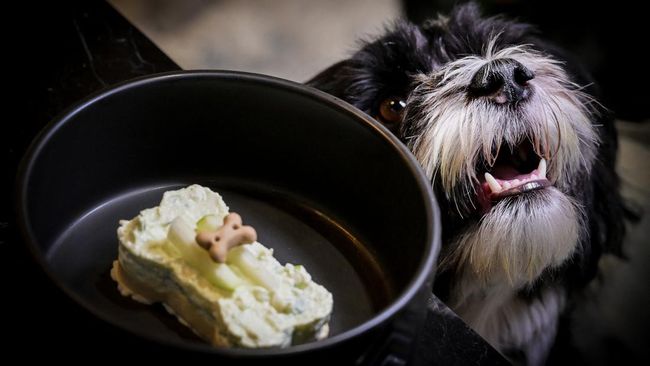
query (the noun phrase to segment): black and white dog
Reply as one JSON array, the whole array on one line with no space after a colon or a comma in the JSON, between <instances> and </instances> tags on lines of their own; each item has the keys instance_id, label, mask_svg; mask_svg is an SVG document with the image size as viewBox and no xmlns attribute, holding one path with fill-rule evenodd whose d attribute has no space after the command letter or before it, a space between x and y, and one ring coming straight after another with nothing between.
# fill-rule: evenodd
<instances>
[{"instance_id":1,"label":"black and white dog","mask_svg":"<svg viewBox=\"0 0 650 366\"><path fill-rule=\"evenodd\" d=\"M443 213L443 246L434 292L490 343L513 360L533 365L543 364L554 342L560 319L571 307L573 296L595 276L599 257L606 251L618 252L623 234L622 209L614 167L617 142L612 119L594 97L595 92L584 72L558 49L537 37L533 27L499 17L482 18L476 5L470 3L456 8L449 16L440 16L421 25L398 23L377 39L366 43L350 58L335 64L312 79L308 84L341 98L376 118L400 138L411 150L431 180Z\"/></svg>"}]
</instances>

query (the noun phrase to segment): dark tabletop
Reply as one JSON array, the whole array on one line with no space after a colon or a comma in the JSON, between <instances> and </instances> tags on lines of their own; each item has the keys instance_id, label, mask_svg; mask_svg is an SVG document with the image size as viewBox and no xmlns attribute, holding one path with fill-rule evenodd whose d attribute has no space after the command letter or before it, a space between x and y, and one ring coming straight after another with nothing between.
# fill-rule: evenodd
<instances>
[{"instance_id":1,"label":"dark tabletop","mask_svg":"<svg viewBox=\"0 0 650 366\"><path fill-rule=\"evenodd\" d=\"M80 360L92 355L104 361L119 360L134 354L162 359L174 356L175 351L140 340L95 318L56 288L32 258L16 227L13 207L15 178L19 163L30 142L47 123L79 100L110 85L139 76L180 69L177 65L107 3L98 1L35 4L22 5L5 11L6 16L16 17L17 23L4 33L10 40L6 59L11 65L5 71L10 83L8 108L0 131L2 174L2 194L0 198L0 273L3 283L1 330L10 340L2 348L25 359L47 357L51 360ZM427 318L410 364L417 365L507 364L504 359L445 306L432 296L428 304ZM400 359L387 357L380 362L386 365L404 364Z\"/></svg>"}]
</instances>

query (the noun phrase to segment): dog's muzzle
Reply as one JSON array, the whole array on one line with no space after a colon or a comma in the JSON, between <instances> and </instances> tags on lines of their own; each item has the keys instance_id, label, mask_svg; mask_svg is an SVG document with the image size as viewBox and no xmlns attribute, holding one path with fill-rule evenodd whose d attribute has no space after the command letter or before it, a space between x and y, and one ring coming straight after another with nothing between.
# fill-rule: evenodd
<instances>
[{"instance_id":1,"label":"dog's muzzle","mask_svg":"<svg viewBox=\"0 0 650 366\"><path fill-rule=\"evenodd\" d=\"M466 56L443 65L432 73L418 76L415 80L416 86L409 96L402 130L408 145L434 183L462 217L471 217L476 211L483 216L507 198L519 195L522 199L506 201L525 204L524 196L551 188L566 193L573 191L575 182L590 169L598 139L590 120L590 97L582 92L577 84L572 83L559 62L528 48L515 46L494 51L491 43L484 56Z\"/></svg>"},{"instance_id":2,"label":"dog's muzzle","mask_svg":"<svg viewBox=\"0 0 650 366\"><path fill-rule=\"evenodd\" d=\"M484 172L479 189L479 199L484 210L488 210L492 203L506 197L522 194L542 189L552 185L546 176L547 166L546 160L536 155L530 143L527 141L520 144L513 149L507 146L503 146L496 151L498 155L495 164ZM515 108L530 97L532 91L528 82L535 77L534 73L519 62L510 58L499 58L491 61L482 66L473 77L468 88L468 97L483 99L493 104L508 108ZM511 154L506 154L509 149Z\"/></svg>"}]
</instances>

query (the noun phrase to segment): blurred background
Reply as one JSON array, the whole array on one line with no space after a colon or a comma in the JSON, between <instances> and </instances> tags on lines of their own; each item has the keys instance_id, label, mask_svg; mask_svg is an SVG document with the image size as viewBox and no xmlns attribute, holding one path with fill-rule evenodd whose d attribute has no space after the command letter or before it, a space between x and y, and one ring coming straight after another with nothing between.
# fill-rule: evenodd
<instances>
[{"instance_id":1,"label":"blurred background","mask_svg":"<svg viewBox=\"0 0 650 366\"><path fill-rule=\"evenodd\" d=\"M648 42L642 19L642 2L591 2L546 0L493 0L480 2L486 14L506 14L536 25L542 34L573 53L593 75L600 88L604 104L615 112L621 139L618 166L623 185L623 193L632 212L642 217L638 222L630 221L625 246L626 260L606 256L601 263L602 275L593 285L588 296L580 306L575 322L577 356L561 361L594 364L612 364L622 357L635 356L648 360L650 297L647 282L650 277L650 244L648 238L650 218L642 212L650 210L650 136L650 75L644 55ZM326 67L349 56L358 47L360 40L376 37L393 21L404 18L419 23L435 14L448 12L456 2L451 0L424 1L408 0L185 0L109 0L111 4L145 34L174 61L184 69L233 69L267 74L303 83Z\"/></svg>"},{"instance_id":2,"label":"blurred background","mask_svg":"<svg viewBox=\"0 0 650 366\"><path fill-rule=\"evenodd\" d=\"M262 73L300 82L305 81L329 65L344 58L354 50L358 39L380 34L384 25L402 15L401 3L396 0L258 0L138 0L109 0L111 4L148 36L183 69L229 69Z\"/></svg>"},{"instance_id":3,"label":"blurred background","mask_svg":"<svg viewBox=\"0 0 650 366\"><path fill-rule=\"evenodd\" d=\"M264 73L300 82L306 80L327 66L349 55L356 48L359 39L372 39L394 20L405 19L419 23L439 13L447 13L459 0L183 0L108 0L112 5L131 21L184 69L233 69ZM554 0L477 0L486 14L505 14L536 25L542 34L572 52L594 76L600 86L607 106L615 111L622 119L635 121L647 119L650 115L646 106L650 98L650 73L646 70L647 62L642 55L650 34L644 26L642 2L627 1L601 2L574 0L568 6L566 1Z\"/></svg>"}]
</instances>

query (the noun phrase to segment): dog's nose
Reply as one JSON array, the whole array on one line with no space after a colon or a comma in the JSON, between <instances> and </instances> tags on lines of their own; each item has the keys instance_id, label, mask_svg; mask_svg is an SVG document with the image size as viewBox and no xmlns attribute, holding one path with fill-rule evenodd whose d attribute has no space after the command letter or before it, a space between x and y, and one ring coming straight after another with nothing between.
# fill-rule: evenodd
<instances>
[{"instance_id":1,"label":"dog's nose","mask_svg":"<svg viewBox=\"0 0 650 366\"><path fill-rule=\"evenodd\" d=\"M493 60L487 63L480 68L473 77L468 89L469 95L473 97L485 97L498 104L512 103L516 103L528 97L530 93L530 88L527 82L535 77L534 73L519 62L513 59L507 58L503 58Z\"/></svg>"}]
</instances>

